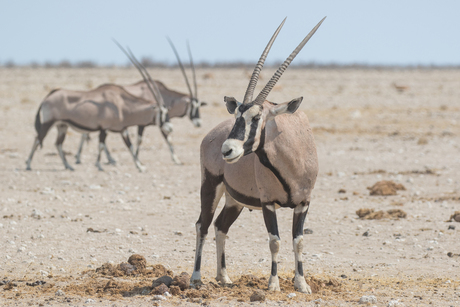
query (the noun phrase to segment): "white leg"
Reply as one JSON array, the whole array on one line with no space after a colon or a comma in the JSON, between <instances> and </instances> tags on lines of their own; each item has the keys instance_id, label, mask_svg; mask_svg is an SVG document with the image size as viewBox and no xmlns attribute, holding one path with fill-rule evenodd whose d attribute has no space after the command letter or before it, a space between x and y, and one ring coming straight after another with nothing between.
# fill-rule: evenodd
<instances>
[{"instance_id":1,"label":"white leg","mask_svg":"<svg viewBox=\"0 0 460 307\"><path fill-rule=\"evenodd\" d=\"M308 209L309 205L302 204L297 206L294 210L293 225L293 246L295 258L295 267L294 288L298 291L304 293L311 294L312 292L310 286L306 283L303 271L302 253L303 247L303 228L304 222Z\"/></svg>"},{"instance_id":2,"label":"white leg","mask_svg":"<svg viewBox=\"0 0 460 307\"><path fill-rule=\"evenodd\" d=\"M26 170L31 170L31 163L34 153L35 152L37 148L40 143L38 139L38 137L36 137L33 144L31 152L26 162Z\"/></svg>"},{"instance_id":3,"label":"white leg","mask_svg":"<svg viewBox=\"0 0 460 307\"><path fill-rule=\"evenodd\" d=\"M78 150L76 155L75 156L76 160L76 164L80 164L81 162L81 154L83 147L84 142L89 140L89 135L87 133L83 133L81 136L81 138Z\"/></svg>"}]
</instances>

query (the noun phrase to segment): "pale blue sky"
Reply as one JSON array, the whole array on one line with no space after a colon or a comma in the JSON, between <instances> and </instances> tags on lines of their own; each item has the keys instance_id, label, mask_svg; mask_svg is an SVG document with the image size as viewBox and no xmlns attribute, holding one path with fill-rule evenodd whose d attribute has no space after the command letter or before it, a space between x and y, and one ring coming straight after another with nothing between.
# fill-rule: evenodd
<instances>
[{"instance_id":1,"label":"pale blue sky","mask_svg":"<svg viewBox=\"0 0 460 307\"><path fill-rule=\"evenodd\" d=\"M91 60L101 64L126 64L127 60L110 39L114 37L124 45L129 45L137 57L148 56L157 61L175 62L174 56L165 38L169 36L174 41L179 52L185 61L187 57L185 41L189 38L196 63L204 60L210 63L240 61L255 63L270 37L283 18L287 16L287 21L272 49L267 62L282 61L322 17L328 16L324 23L296 59L294 63L308 62L349 64L353 63L399 65L450 65L460 65L460 1L393 0L377 1L365 0L320 1L268 0L262 1L240 0L225 1L197 0L184 1L170 0L155 1L137 0L126 1L116 0L107 1L87 0L70 1L58 0L29 1L21 0L12 1L0 0L0 65L10 60L18 64L37 62L69 60L73 62Z\"/></svg>"}]
</instances>

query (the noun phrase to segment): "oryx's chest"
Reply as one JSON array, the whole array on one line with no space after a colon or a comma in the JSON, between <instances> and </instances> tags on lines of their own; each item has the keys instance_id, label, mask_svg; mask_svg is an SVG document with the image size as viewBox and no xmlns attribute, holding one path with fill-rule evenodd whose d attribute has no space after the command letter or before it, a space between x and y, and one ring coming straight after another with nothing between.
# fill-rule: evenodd
<instances>
[{"instance_id":1,"label":"oryx's chest","mask_svg":"<svg viewBox=\"0 0 460 307\"><path fill-rule=\"evenodd\" d=\"M251 209L261 209L262 203L274 203L283 206L287 203L289 198L283 186L272 172L272 171L261 164L256 154L253 153L243 157L236 164L225 164L224 175L224 182L227 193L237 202Z\"/></svg>"}]
</instances>

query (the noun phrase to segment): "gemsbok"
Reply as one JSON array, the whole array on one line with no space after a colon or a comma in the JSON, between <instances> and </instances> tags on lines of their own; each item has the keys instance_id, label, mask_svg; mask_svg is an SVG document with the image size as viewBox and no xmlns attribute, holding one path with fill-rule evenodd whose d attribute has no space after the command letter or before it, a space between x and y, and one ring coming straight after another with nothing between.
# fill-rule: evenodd
<instances>
[{"instance_id":1,"label":"gemsbok","mask_svg":"<svg viewBox=\"0 0 460 307\"><path fill-rule=\"evenodd\" d=\"M187 44L190 60L190 64L192 71L194 90L193 91L183 65L177 51L174 46L171 40L167 38L174 52L188 89L189 94L181 93L167 88L161 81L153 80L149 77L148 79L152 86L154 83L158 88L163 98L163 100L168 111L169 118L182 117L187 116L192 122L195 127L201 127L200 107L207 104L198 100L197 83L195 69L192 56L189 45ZM124 89L136 96L148 100L155 100L145 79L131 85L123 86ZM181 164L181 162L175 153L170 134L166 134L162 130L162 134L166 141L170 150L172 160L177 164ZM145 126L138 126L137 146L135 154L138 158L141 143ZM83 134L80 143L79 149L76 155L77 163L80 163L80 157L84 141L88 139L88 135ZM115 163L111 157L109 152L106 147L105 150L109 163ZM120 47L116 41L114 42Z\"/></svg>"},{"instance_id":2,"label":"gemsbok","mask_svg":"<svg viewBox=\"0 0 460 307\"><path fill-rule=\"evenodd\" d=\"M318 171L318 162L314 138L305 112L295 112L302 101L302 97L279 104L267 101L267 97L287 67L323 22L324 17L303 40L278 69L257 97L253 101L253 93L266 57L285 20L281 24L271 38L255 67L242 103L231 97L224 98L228 112L235 115L235 119L224 121L208 133L202 141L200 153L201 169L201 212L196 225L196 249L194 269L191 279L192 284L201 282L201 263L203 246L216 209L221 197L225 192L225 204L215 223L215 229L217 256L217 281L225 284L232 283L226 271L225 254L225 239L229 229L244 207L251 209L261 209L269 238L269 246L271 253L271 273L268 286L269 290L280 291L277 269L278 254L280 247L280 240L275 209L281 207L294 209L292 230L295 265L294 288L300 292L312 293L303 275L302 251L303 245L303 226L310 203L310 196L315 183Z\"/></svg>"},{"instance_id":3,"label":"gemsbok","mask_svg":"<svg viewBox=\"0 0 460 307\"><path fill-rule=\"evenodd\" d=\"M27 161L27 170L31 170L31 162L38 145L42 145L43 140L52 126L56 125L58 130L56 145L59 154L66 169L73 170L66 160L62 145L69 126L80 133L86 134L90 132L99 131L99 150L96 165L99 170L103 170L100 164L101 151L106 149L105 141L108 131L121 133L122 137L132 156L136 166L140 171L144 171L145 167L140 162L135 154L134 149L129 139L127 128L133 126L159 125L161 130L168 134L171 130L168 112L164 106L161 94L155 86L148 87L158 104L133 95L120 86L112 84L105 84L93 90L87 91L76 91L61 89L51 91L40 105L35 120L35 127L37 134L33 144L31 152ZM138 69L146 81L147 79L141 69Z\"/></svg>"}]
</instances>

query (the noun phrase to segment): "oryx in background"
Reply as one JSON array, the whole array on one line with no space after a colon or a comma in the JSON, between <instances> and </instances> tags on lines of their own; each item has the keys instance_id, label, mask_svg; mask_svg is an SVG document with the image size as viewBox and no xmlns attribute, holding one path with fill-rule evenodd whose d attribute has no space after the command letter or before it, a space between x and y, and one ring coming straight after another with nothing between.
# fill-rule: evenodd
<instances>
[{"instance_id":1,"label":"oryx in background","mask_svg":"<svg viewBox=\"0 0 460 307\"><path fill-rule=\"evenodd\" d=\"M130 93L120 86L112 84L105 84L93 90L87 91L75 91L60 89L50 92L41 103L35 119L35 126L37 133L31 152L27 161L27 170L31 169L30 165L35 151L42 142L51 127L56 125L58 130L56 145L59 154L66 169L73 170L66 160L62 145L69 125L78 132L85 133L99 131L99 151L96 165L101 171L100 159L101 151L106 148L105 141L108 131L121 133L123 138L131 153L137 168L142 172L144 168L134 153L134 149L129 139L127 128L133 126L159 125L167 134L171 129L168 112L164 105L160 91L154 86L148 87L158 103L135 96ZM144 79L147 80L147 76L139 69Z\"/></svg>"},{"instance_id":2,"label":"oryx in background","mask_svg":"<svg viewBox=\"0 0 460 307\"><path fill-rule=\"evenodd\" d=\"M201 213L196 224L196 251L194 269L191 279L192 284L201 282L200 268L204 242L221 196L225 194L225 205L215 222L217 257L217 280L225 284L232 283L226 272L225 253L225 241L227 232L244 207L251 209L261 209L269 236L269 245L272 256L271 272L268 289L278 291L280 290L277 272L277 261L280 243L275 209L281 207L294 209L292 231L295 260L294 288L301 292L312 293L303 275L302 249L303 245L303 226L310 203L310 196L315 183L318 171L318 162L314 138L305 112L295 112L302 101L302 97L280 104L267 101L266 98L287 67L322 23L324 18L311 31L278 69L257 97L253 101L253 93L266 57L284 22L278 27L261 56L254 70L242 103L231 97L224 98L228 112L235 115L235 119L223 122L210 131L202 141L200 154L201 166Z\"/></svg>"},{"instance_id":3,"label":"oryx in background","mask_svg":"<svg viewBox=\"0 0 460 307\"><path fill-rule=\"evenodd\" d=\"M169 37L168 40L174 52L183 75L188 89L188 94L183 93L172 90L166 87L161 81L153 80L149 77L148 82L157 86L162 95L165 106L168 110L169 118L179 117L183 117L187 116L192 122L195 127L201 127L200 107L207 104L198 100L197 82L194 63L190 49L189 44L187 44L188 53L190 58L190 64L192 71L194 92L193 91L183 65L176 49ZM135 96L141 97L147 100L155 100L145 79L131 85L124 86L122 87ZM170 150L172 160L177 164L181 164L179 158L175 155L173 146L171 140L171 134L162 132L162 134L166 141ZM143 134L145 126L138 126L137 148L135 154L138 157ZM80 156L84 141L89 139L87 135L83 134L81 140L79 148L76 157L78 163L80 163ZM105 149L109 163L114 163L107 148Z\"/></svg>"}]
</instances>

